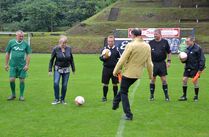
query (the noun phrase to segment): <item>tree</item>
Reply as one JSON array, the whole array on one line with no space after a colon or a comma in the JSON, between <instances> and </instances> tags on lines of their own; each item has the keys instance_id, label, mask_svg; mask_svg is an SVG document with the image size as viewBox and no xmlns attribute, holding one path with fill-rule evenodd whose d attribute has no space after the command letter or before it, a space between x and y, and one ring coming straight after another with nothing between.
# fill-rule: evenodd
<instances>
[{"instance_id":1,"label":"tree","mask_svg":"<svg viewBox=\"0 0 209 137\"><path fill-rule=\"evenodd\" d=\"M102 0L98 1L92 0L0 0L0 10L1 8L0 17L0 30L3 25L6 26L8 32L17 28L21 29L25 31L53 31L55 27L68 26L72 26L74 23L82 21L90 17L98 12L105 7L112 3L116 1L117 0Z\"/></svg>"},{"instance_id":2,"label":"tree","mask_svg":"<svg viewBox=\"0 0 209 137\"><path fill-rule=\"evenodd\" d=\"M24 5L28 5L25 7L23 6L21 10L22 16L22 21L21 19L22 24L21 28L22 27L25 29L29 29L30 31L45 30L49 31L53 31L53 27L55 24L54 20L55 20L56 15L57 11L57 8L56 3L52 2L49 0L38 0L40 1L33 0L29 0L25 2ZM27 28L24 28L25 27Z\"/></svg>"}]
</instances>

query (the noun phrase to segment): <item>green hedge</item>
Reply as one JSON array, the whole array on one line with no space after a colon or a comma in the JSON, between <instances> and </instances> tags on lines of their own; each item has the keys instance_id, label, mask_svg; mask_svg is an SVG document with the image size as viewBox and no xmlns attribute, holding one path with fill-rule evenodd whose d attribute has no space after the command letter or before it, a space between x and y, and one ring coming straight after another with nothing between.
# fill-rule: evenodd
<instances>
[{"instance_id":1,"label":"green hedge","mask_svg":"<svg viewBox=\"0 0 209 137\"><path fill-rule=\"evenodd\" d=\"M70 37L69 35L68 44L71 46L74 53L99 53L99 52L103 45L104 38L102 37L76 37L74 36ZM53 47L57 45L58 44L59 36L33 36L31 39L31 46L34 54L35 53L50 53ZM7 44L10 39L14 38L14 36L0 36L0 51L3 52L4 52ZM25 36L25 40L27 40L27 39Z\"/></svg>"}]
</instances>

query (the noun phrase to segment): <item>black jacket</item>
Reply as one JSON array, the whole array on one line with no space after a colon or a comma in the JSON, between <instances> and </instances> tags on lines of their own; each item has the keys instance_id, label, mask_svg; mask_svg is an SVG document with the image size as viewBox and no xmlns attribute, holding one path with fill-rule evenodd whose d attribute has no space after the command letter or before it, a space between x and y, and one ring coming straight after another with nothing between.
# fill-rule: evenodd
<instances>
[{"instance_id":1,"label":"black jacket","mask_svg":"<svg viewBox=\"0 0 209 137\"><path fill-rule=\"evenodd\" d=\"M189 69L201 71L205 68L205 57L203 52L200 46L195 43L194 45L190 47L191 46L187 47L186 51L187 55L187 60L184 62L182 63L186 63L185 65L185 69Z\"/></svg>"},{"instance_id":2,"label":"black jacket","mask_svg":"<svg viewBox=\"0 0 209 137\"><path fill-rule=\"evenodd\" d=\"M57 47L53 48L50 61L49 64L49 72L53 71L52 70L53 64L54 64L54 60L56 57L55 64L55 65L61 67L61 68L64 67L69 67L71 66L73 72L75 72L75 68L74 61L72 53L71 48L67 46L65 49L65 50L64 54L59 46L55 46Z\"/></svg>"},{"instance_id":3,"label":"black jacket","mask_svg":"<svg viewBox=\"0 0 209 137\"><path fill-rule=\"evenodd\" d=\"M111 48L107 46L106 46L101 50L101 54L104 49L109 49L111 52L111 56L109 58L105 59L104 59L102 55L100 56L100 60L103 61L103 66L109 68L113 68L113 70L116 65L120 57L120 53L119 52L118 47L114 46L115 47Z\"/></svg>"}]
</instances>

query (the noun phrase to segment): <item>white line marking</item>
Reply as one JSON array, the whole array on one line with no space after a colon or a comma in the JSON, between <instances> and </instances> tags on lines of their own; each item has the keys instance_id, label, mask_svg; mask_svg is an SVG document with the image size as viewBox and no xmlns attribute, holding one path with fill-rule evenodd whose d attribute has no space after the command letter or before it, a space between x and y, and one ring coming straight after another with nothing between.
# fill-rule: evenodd
<instances>
[{"instance_id":1,"label":"white line marking","mask_svg":"<svg viewBox=\"0 0 209 137\"><path fill-rule=\"evenodd\" d=\"M125 126L125 120L123 119L124 115L123 113L122 116L120 117L122 117L119 123L119 125L116 135L116 137L123 137L123 133ZM130 99L130 106L132 106L134 99L135 93L137 90L140 84L140 80L141 79L137 80L132 92L131 91L130 97L129 101Z\"/></svg>"}]
</instances>

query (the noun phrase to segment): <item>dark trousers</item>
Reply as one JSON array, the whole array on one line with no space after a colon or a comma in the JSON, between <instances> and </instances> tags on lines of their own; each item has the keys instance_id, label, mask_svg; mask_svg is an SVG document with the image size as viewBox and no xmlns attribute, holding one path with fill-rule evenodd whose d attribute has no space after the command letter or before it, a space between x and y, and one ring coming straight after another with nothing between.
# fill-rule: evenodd
<instances>
[{"instance_id":1,"label":"dark trousers","mask_svg":"<svg viewBox=\"0 0 209 137\"><path fill-rule=\"evenodd\" d=\"M128 78L123 76L122 79L121 83L120 90L114 99L114 103L113 101L114 104L119 104L122 99L123 110L127 117L131 117L134 115L131 112L129 101L128 97L128 93L129 87L138 79Z\"/></svg>"},{"instance_id":2,"label":"dark trousers","mask_svg":"<svg viewBox=\"0 0 209 137\"><path fill-rule=\"evenodd\" d=\"M66 94L68 81L70 73L64 73L62 74L57 71L55 71L54 74L54 91L55 99L59 100L60 96L59 98L59 89L60 77L62 77L62 83L61 96L61 100L65 100L65 96Z\"/></svg>"}]
</instances>

